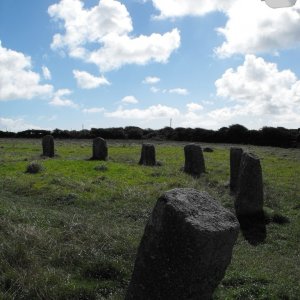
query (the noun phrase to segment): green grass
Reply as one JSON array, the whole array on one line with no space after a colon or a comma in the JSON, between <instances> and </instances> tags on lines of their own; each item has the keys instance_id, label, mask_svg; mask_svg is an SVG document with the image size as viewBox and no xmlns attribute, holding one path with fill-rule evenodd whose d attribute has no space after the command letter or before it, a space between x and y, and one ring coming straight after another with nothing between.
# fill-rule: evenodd
<instances>
[{"instance_id":1,"label":"green grass","mask_svg":"<svg viewBox=\"0 0 300 300\"><path fill-rule=\"evenodd\" d=\"M227 186L229 175L229 145L208 145L214 148L214 153L204 153L207 170L207 174L195 179L179 171L183 164L183 143L157 143L156 148L157 158L163 165L159 167L145 167L137 165L140 154L141 144L133 141L109 141L109 158L108 162L90 161L92 149L91 140L69 141L56 141L56 156L52 159L41 159L41 141L0 139L0 299L122 299L130 278L138 245L147 220L157 199L163 192L176 187L191 187L209 192L227 208L233 211L233 198L229 193ZM240 234L233 252L232 263L228 268L225 276L215 293L214 299L299 299L300 291L300 150L245 146L244 148L256 153L261 159L265 191L265 206L270 215L288 218L289 222L284 224L272 222L267 226L267 237L264 243L254 246L248 244ZM37 174L26 173L26 166L33 161L38 161L44 168Z\"/></svg>"}]
</instances>

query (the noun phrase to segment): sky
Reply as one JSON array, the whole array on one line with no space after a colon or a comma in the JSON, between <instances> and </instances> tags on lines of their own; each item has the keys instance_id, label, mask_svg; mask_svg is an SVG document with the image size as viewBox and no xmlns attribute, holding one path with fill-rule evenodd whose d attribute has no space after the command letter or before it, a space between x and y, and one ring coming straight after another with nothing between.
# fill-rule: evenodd
<instances>
[{"instance_id":1,"label":"sky","mask_svg":"<svg viewBox=\"0 0 300 300\"><path fill-rule=\"evenodd\" d=\"M30 129L83 129L134 126L157 129L165 126L215 129L240 123L249 129L258 129L264 126L300 128L300 0L292 8L271 9L261 0L109 0L0 0L0 130L19 131Z\"/></svg>"}]
</instances>

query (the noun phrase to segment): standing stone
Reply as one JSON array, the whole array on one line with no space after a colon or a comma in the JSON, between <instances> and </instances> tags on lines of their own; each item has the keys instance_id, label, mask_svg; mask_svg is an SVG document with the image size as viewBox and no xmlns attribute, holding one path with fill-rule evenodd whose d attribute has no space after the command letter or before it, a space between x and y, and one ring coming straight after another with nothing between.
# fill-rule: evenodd
<instances>
[{"instance_id":1,"label":"standing stone","mask_svg":"<svg viewBox=\"0 0 300 300\"><path fill-rule=\"evenodd\" d=\"M108 154L108 150L107 143L103 138L99 137L98 137L94 139L93 140L93 154L92 159L95 160L107 160Z\"/></svg>"},{"instance_id":2,"label":"standing stone","mask_svg":"<svg viewBox=\"0 0 300 300\"><path fill-rule=\"evenodd\" d=\"M42 142L43 154L41 155L48 157L54 157L54 140L53 136L49 135L47 135L42 138Z\"/></svg>"},{"instance_id":3,"label":"standing stone","mask_svg":"<svg viewBox=\"0 0 300 300\"><path fill-rule=\"evenodd\" d=\"M243 149L241 148L231 147L230 150L230 189L232 192L236 192L237 188L239 171L240 163L243 152Z\"/></svg>"},{"instance_id":4,"label":"standing stone","mask_svg":"<svg viewBox=\"0 0 300 300\"><path fill-rule=\"evenodd\" d=\"M261 167L260 160L257 156L251 153L244 152L241 159L239 172L237 193L235 201L235 206L236 212L238 216L249 215L261 214L263 210L263 188L262 171Z\"/></svg>"},{"instance_id":5,"label":"standing stone","mask_svg":"<svg viewBox=\"0 0 300 300\"><path fill-rule=\"evenodd\" d=\"M139 163L141 165L152 166L156 165L156 159L155 148L153 144L143 144L142 146L141 155Z\"/></svg>"},{"instance_id":6,"label":"standing stone","mask_svg":"<svg viewBox=\"0 0 300 300\"><path fill-rule=\"evenodd\" d=\"M185 172L194 176L200 176L202 172L203 174L205 171L205 164L202 149L201 147L195 144L189 144L184 147L185 160L184 171Z\"/></svg>"},{"instance_id":7,"label":"standing stone","mask_svg":"<svg viewBox=\"0 0 300 300\"><path fill-rule=\"evenodd\" d=\"M194 189L173 189L163 194L158 200L147 223L138 251L132 276L125 299L130 300L163 300L170 299L174 300L197 299L207 300L211 298L215 289L224 276L225 271L231 260L233 246L238 235L239 225L235 216L224 208L206 192L200 192Z\"/></svg>"}]
</instances>

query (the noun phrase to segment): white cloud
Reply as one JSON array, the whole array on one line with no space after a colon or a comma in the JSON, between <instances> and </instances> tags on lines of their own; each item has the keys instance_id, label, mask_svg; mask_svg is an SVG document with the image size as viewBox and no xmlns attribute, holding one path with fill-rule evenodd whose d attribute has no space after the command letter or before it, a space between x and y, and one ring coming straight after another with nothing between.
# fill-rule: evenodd
<instances>
[{"instance_id":1,"label":"white cloud","mask_svg":"<svg viewBox=\"0 0 300 300\"><path fill-rule=\"evenodd\" d=\"M137 104L139 102L138 98L137 100L134 96L125 96L121 101L122 103L131 104Z\"/></svg>"},{"instance_id":2,"label":"white cloud","mask_svg":"<svg viewBox=\"0 0 300 300\"><path fill-rule=\"evenodd\" d=\"M160 89L156 87L152 86L150 89L150 90L152 93L156 93L160 92Z\"/></svg>"},{"instance_id":3,"label":"white cloud","mask_svg":"<svg viewBox=\"0 0 300 300\"><path fill-rule=\"evenodd\" d=\"M99 4L89 9L85 9L82 1L78 0L62 0L57 4L51 5L48 9L49 14L55 21L62 21L65 32L64 34L55 34L51 46L53 50L65 49L70 56L82 59L86 62L95 63L102 72L108 71L119 68L126 64L136 64L143 65L152 62L166 63L173 51L180 46L180 35L178 29L162 34L152 34L149 36L142 35L135 37L131 34L133 30L131 18L125 6L119 2L114 0L100 0ZM89 44L98 44L99 48L95 50L89 50Z\"/></svg>"},{"instance_id":4,"label":"white cloud","mask_svg":"<svg viewBox=\"0 0 300 300\"><path fill-rule=\"evenodd\" d=\"M85 113L90 113L88 114L97 113L101 113L105 111L105 109L101 107L102 108L97 107L93 108L90 108L81 110Z\"/></svg>"},{"instance_id":5,"label":"white cloud","mask_svg":"<svg viewBox=\"0 0 300 300\"><path fill-rule=\"evenodd\" d=\"M152 0L153 4L160 13L159 18L169 18L189 16L203 16L213 12L221 12L225 14L228 19L224 27L216 28L217 32L225 38L224 43L215 49L215 53L220 57L228 57L237 54L275 53L282 49L287 49L300 46L300 25L300 2L298 1L295 6L287 8L277 9L271 9L262 1L256 0L252 1L232 0L201 0L203 1L188 0L184 1L180 0Z\"/></svg>"},{"instance_id":6,"label":"white cloud","mask_svg":"<svg viewBox=\"0 0 300 300\"><path fill-rule=\"evenodd\" d=\"M50 122L56 120L57 120L57 115L48 116L44 115L40 115L38 118L39 121L42 121L40 120Z\"/></svg>"},{"instance_id":7,"label":"white cloud","mask_svg":"<svg viewBox=\"0 0 300 300\"><path fill-rule=\"evenodd\" d=\"M149 108L143 109L124 109L121 107L117 110L113 112L108 112L105 114L108 118L109 117L124 119L130 119L145 120L145 121L162 118L168 118L178 116L180 115L180 111L176 108L174 108L170 107L159 104L158 105L147 107Z\"/></svg>"},{"instance_id":8,"label":"white cloud","mask_svg":"<svg viewBox=\"0 0 300 300\"><path fill-rule=\"evenodd\" d=\"M143 83L148 84L155 84L159 82L160 82L160 78L159 77L149 76L147 77L143 80Z\"/></svg>"},{"instance_id":9,"label":"white cloud","mask_svg":"<svg viewBox=\"0 0 300 300\"><path fill-rule=\"evenodd\" d=\"M68 89L58 89L54 94L52 99L49 103L50 105L55 106L67 107L78 108L78 105L73 102L73 101L69 99L65 99L65 96L72 94L72 93L73 92Z\"/></svg>"},{"instance_id":10,"label":"white cloud","mask_svg":"<svg viewBox=\"0 0 300 300\"><path fill-rule=\"evenodd\" d=\"M188 103L187 106L186 104L188 111L192 112L196 111L200 111L203 110L203 106L197 103L191 102L192 103Z\"/></svg>"},{"instance_id":11,"label":"white cloud","mask_svg":"<svg viewBox=\"0 0 300 300\"><path fill-rule=\"evenodd\" d=\"M173 88L175 89L171 89L170 88L169 93L174 94L182 95L184 96L189 94L188 90L184 88Z\"/></svg>"},{"instance_id":12,"label":"white cloud","mask_svg":"<svg viewBox=\"0 0 300 300\"><path fill-rule=\"evenodd\" d=\"M32 71L32 67L31 58L23 54L23 53L2 47L0 40L0 100L31 99L38 97L44 97L49 95L52 93L53 87L50 85L44 85L40 84L40 75Z\"/></svg>"},{"instance_id":13,"label":"white cloud","mask_svg":"<svg viewBox=\"0 0 300 300\"><path fill-rule=\"evenodd\" d=\"M175 29L164 34L152 34L149 36L140 35L139 37L133 38L126 35L120 36L113 33L107 35L102 39L104 46L98 50L91 52L86 61L96 64L103 71L109 71L120 68L122 66L128 64L132 64L145 65L150 62L167 63L172 52L180 46L180 37L178 29Z\"/></svg>"},{"instance_id":14,"label":"white cloud","mask_svg":"<svg viewBox=\"0 0 300 300\"><path fill-rule=\"evenodd\" d=\"M265 124L261 125L282 126L293 126L290 120L291 116L300 121L300 82L294 73L290 70L279 70L276 64L267 62L262 58L251 55L247 55L243 64L235 69L228 69L215 83L217 90L217 95L223 97L230 99L235 104L231 107L221 108L210 113L211 117L221 120L228 120L240 116L250 116L258 118L263 117Z\"/></svg>"},{"instance_id":15,"label":"white cloud","mask_svg":"<svg viewBox=\"0 0 300 300\"><path fill-rule=\"evenodd\" d=\"M223 57L228 57L236 53L244 54L259 53L265 52L274 53L279 50L292 48L300 45L300 12L300 1L294 7L282 9L270 9L263 1L236 1L226 12L228 20L225 26L216 30L225 37L225 42L220 46L215 49L218 56Z\"/></svg>"},{"instance_id":16,"label":"white cloud","mask_svg":"<svg viewBox=\"0 0 300 300\"><path fill-rule=\"evenodd\" d=\"M77 84L80 88L87 89L91 89L96 88L102 85L110 85L109 81L103 76L97 77L85 71L73 70L73 74L76 80L77 80Z\"/></svg>"},{"instance_id":17,"label":"white cloud","mask_svg":"<svg viewBox=\"0 0 300 300\"><path fill-rule=\"evenodd\" d=\"M51 80L51 73L49 69L45 66L42 66L42 70L44 79L49 80Z\"/></svg>"},{"instance_id":18,"label":"white cloud","mask_svg":"<svg viewBox=\"0 0 300 300\"><path fill-rule=\"evenodd\" d=\"M20 118L17 119L5 118L0 117L0 130L5 131L16 132L23 131L29 129L41 129L41 127L27 123L24 119Z\"/></svg>"},{"instance_id":19,"label":"white cloud","mask_svg":"<svg viewBox=\"0 0 300 300\"><path fill-rule=\"evenodd\" d=\"M160 11L160 15L157 17L161 19L168 18L191 16L202 16L215 11L221 11L228 9L232 3L237 0L203 0L199 1L191 0L152 0L153 4L156 9Z\"/></svg>"}]
</instances>

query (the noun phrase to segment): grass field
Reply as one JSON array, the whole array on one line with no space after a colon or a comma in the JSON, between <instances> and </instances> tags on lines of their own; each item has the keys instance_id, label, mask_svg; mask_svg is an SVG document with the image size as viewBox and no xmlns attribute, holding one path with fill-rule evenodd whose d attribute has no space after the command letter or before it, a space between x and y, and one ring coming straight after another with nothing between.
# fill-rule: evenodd
<instances>
[{"instance_id":1,"label":"grass field","mask_svg":"<svg viewBox=\"0 0 300 300\"><path fill-rule=\"evenodd\" d=\"M108 141L110 159L106 162L90 161L92 144L90 140L80 140L56 141L56 157L52 159L41 159L41 140L0 139L0 299L122 299L130 278L138 245L146 222L157 199L164 191L179 187L190 187L207 191L229 209L233 210L233 199L227 187L229 176L229 145L208 145L215 150L211 153L204 153L207 173L197 180L179 171L184 162L183 143L156 143L156 157L163 165L159 167L142 167L137 164L140 154L141 142L131 141ZM265 195L265 209L273 220L267 226L267 236L265 242L256 246L250 245L240 234L234 249L232 261L222 282L215 293L214 299L300 299L300 149L285 149L262 147L242 146L260 156L263 172ZM24 173L29 162L36 160L42 164L43 170L36 174Z\"/></svg>"}]
</instances>

